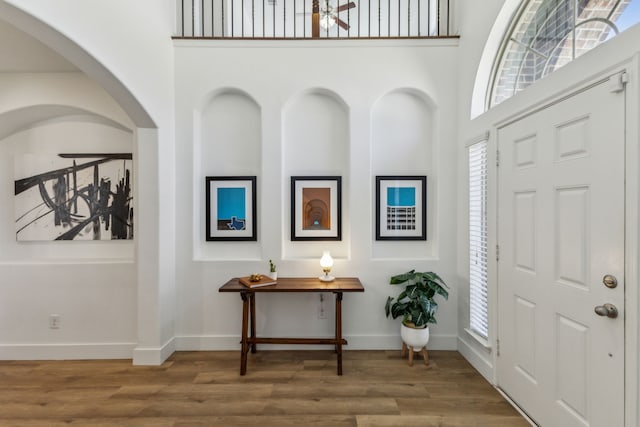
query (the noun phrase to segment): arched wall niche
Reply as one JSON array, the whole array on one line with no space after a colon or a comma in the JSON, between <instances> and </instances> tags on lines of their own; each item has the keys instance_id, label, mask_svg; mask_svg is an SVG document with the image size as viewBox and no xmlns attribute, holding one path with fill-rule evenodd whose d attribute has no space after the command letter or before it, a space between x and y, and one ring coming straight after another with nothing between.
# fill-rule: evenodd
<instances>
[{"instance_id":1,"label":"arched wall niche","mask_svg":"<svg viewBox=\"0 0 640 427\"><path fill-rule=\"evenodd\" d=\"M372 248L372 259L429 259L436 256L437 241L436 230L437 170L434 160L437 150L436 138L437 116L437 106L428 94L413 88L398 88L385 94L374 104L371 114L372 192L374 199L371 204L375 207L375 176L399 176L410 175L427 176L427 241L374 241ZM375 228L375 209L372 209L372 223Z\"/></svg>"},{"instance_id":2,"label":"arched wall niche","mask_svg":"<svg viewBox=\"0 0 640 427\"><path fill-rule=\"evenodd\" d=\"M215 99L221 96L228 95L236 95L240 97L245 99L253 104L260 109L260 103L253 95L246 91L240 88L234 87L220 87L222 88L217 88L205 94L197 104L196 109L199 112L201 112L211 105L211 103L215 101Z\"/></svg>"},{"instance_id":3,"label":"arched wall niche","mask_svg":"<svg viewBox=\"0 0 640 427\"><path fill-rule=\"evenodd\" d=\"M208 260L253 260L261 258L261 247L259 240L261 225L260 217L262 164L262 114L261 107L251 95L238 88L229 87L217 89L206 95L195 113L194 128L194 193L203 195L195 205L198 213L205 213L206 195L198 190L204 187L204 179L208 176L257 176L257 202L258 242L205 242L206 215L196 215L195 229L197 234L194 238L196 258Z\"/></svg>"},{"instance_id":4,"label":"arched wall niche","mask_svg":"<svg viewBox=\"0 0 640 427\"><path fill-rule=\"evenodd\" d=\"M284 103L283 110L286 113L288 111L304 98L308 96L315 96L313 95L325 96L331 99L335 103L339 104L340 108L348 111L350 109L349 106L343 98L336 92L330 89L321 87L314 87L303 90L296 94L292 96Z\"/></svg>"},{"instance_id":5,"label":"arched wall niche","mask_svg":"<svg viewBox=\"0 0 640 427\"><path fill-rule=\"evenodd\" d=\"M283 111L283 166L282 171L283 257L290 259L319 259L323 248L330 251L333 258L346 258L350 257L349 234L349 218L350 142L350 108L341 96L327 88L311 88L295 95L284 104ZM308 242L291 240L291 176L340 176L342 191L342 220L341 241Z\"/></svg>"}]
</instances>

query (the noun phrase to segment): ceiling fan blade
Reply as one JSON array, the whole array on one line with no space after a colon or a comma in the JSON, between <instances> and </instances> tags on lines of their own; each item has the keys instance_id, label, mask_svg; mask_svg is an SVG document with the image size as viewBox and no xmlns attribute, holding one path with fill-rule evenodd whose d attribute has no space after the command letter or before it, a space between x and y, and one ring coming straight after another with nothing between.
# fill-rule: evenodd
<instances>
[{"instance_id":1,"label":"ceiling fan blade","mask_svg":"<svg viewBox=\"0 0 640 427\"><path fill-rule=\"evenodd\" d=\"M356 4L353 2L352 2L345 4L341 5L336 8L336 11L339 12L356 7Z\"/></svg>"},{"instance_id":2,"label":"ceiling fan blade","mask_svg":"<svg viewBox=\"0 0 640 427\"><path fill-rule=\"evenodd\" d=\"M332 17L337 24L342 28L345 30L347 30L351 27L349 25L337 17L336 16L332 16Z\"/></svg>"}]
</instances>

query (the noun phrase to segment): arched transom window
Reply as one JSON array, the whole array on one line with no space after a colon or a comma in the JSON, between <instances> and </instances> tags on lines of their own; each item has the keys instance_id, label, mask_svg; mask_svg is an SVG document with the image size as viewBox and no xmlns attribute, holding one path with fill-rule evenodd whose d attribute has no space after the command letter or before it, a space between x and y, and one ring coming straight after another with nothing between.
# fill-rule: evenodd
<instances>
[{"instance_id":1,"label":"arched transom window","mask_svg":"<svg viewBox=\"0 0 640 427\"><path fill-rule=\"evenodd\" d=\"M487 105L490 108L509 98L539 79L559 68L622 31L640 21L640 0L524 0L503 42L495 64Z\"/></svg>"}]
</instances>

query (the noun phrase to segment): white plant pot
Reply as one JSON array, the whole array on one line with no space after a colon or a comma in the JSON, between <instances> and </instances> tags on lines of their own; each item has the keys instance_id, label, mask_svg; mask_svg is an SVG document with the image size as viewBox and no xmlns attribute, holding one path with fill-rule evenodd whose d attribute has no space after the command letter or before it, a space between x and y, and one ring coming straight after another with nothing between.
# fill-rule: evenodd
<instances>
[{"instance_id":1,"label":"white plant pot","mask_svg":"<svg viewBox=\"0 0 640 427\"><path fill-rule=\"evenodd\" d=\"M415 352L419 352L423 348L426 346L429 340L429 330L428 326L424 328L412 328L408 327L401 323L401 336L402 340L408 347L412 347Z\"/></svg>"},{"instance_id":2,"label":"white plant pot","mask_svg":"<svg viewBox=\"0 0 640 427\"><path fill-rule=\"evenodd\" d=\"M270 272L269 274L268 272L268 277L269 277L274 280L277 280L277 272Z\"/></svg>"}]
</instances>

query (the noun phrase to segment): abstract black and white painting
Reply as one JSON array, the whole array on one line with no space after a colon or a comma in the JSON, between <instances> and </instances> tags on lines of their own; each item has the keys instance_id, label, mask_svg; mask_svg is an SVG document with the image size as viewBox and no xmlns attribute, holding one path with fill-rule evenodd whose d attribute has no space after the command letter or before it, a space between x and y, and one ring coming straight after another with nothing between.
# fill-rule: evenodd
<instances>
[{"instance_id":1,"label":"abstract black and white painting","mask_svg":"<svg viewBox=\"0 0 640 427\"><path fill-rule=\"evenodd\" d=\"M132 240L134 235L133 212L132 153L64 153L56 155L27 154L15 159L15 212L16 240L21 241L80 240Z\"/></svg>"},{"instance_id":2,"label":"abstract black and white painting","mask_svg":"<svg viewBox=\"0 0 640 427\"><path fill-rule=\"evenodd\" d=\"M426 240L426 176L376 176L376 240Z\"/></svg>"}]
</instances>

